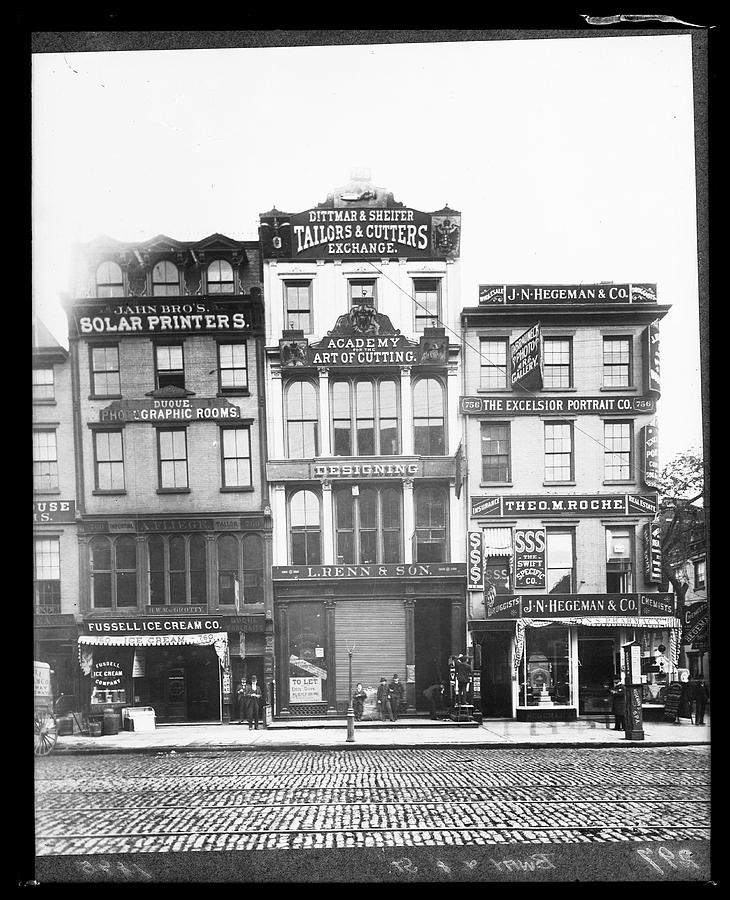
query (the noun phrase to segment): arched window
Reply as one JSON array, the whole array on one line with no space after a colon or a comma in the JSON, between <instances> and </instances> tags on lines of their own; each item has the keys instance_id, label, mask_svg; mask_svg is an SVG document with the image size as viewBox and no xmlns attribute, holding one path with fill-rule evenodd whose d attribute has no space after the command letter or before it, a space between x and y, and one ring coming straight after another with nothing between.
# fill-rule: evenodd
<instances>
[{"instance_id":1,"label":"arched window","mask_svg":"<svg viewBox=\"0 0 730 900\"><path fill-rule=\"evenodd\" d=\"M413 394L414 452L419 455L445 455L444 400L444 390L442 384L437 378L420 378L414 385Z\"/></svg>"},{"instance_id":2,"label":"arched window","mask_svg":"<svg viewBox=\"0 0 730 900\"><path fill-rule=\"evenodd\" d=\"M291 495L289 505L289 520L291 544L290 549L291 563L295 565L316 565L321 563L321 534L319 497L313 492L308 490L300 490Z\"/></svg>"},{"instance_id":3,"label":"arched window","mask_svg":"<svg viewBox=\"0 0 730 900\"><path fill-rule=\"evenodd\" d=\"M369 564L398 562L402 560L401 521L402 498L400 489L392 487L360 486L358 491L353 494L352 485L334 489L337 564Z\"/></svg>"},{"instance_id":4,"label":"arched window","mask_svg":"<svg viewBox=\"0 0 730 900\"><path fill-rule=\"evenodd\" d=\"M137 590L137 546L135 537L123 536L113 541L105 537L95 537L90 544L91 595L93 608L111 609L135 607L138 605Z\"/></svg>"},{"instance_id":5,"label":"arched window","mask_svg":"<svg viewBox=\"0 0 730 900\"><path fill-rule=\"evenodd\" d=\"M448 562L448 491L441 486L420 485L414 490L415 522L415 539L414 562Z\"/></svg>"},{"instance_id":6,"label":"arched window","mask_svg":"<svg viewBox=\"0 0 730 900\"><path fill-rule=\"evenodd\" d=\"M207 273L207 285L208 293L234 293L234 273L231 264L225 260L215 260L208 266Z\"/></svg>"},{"instance_id":7,"label":"arched window","mask_svg":"<svg viewBox=\"0 0 730 900\"><path fill-rule=\"evenodd\" d=\"M217 542L218 560L218 573L219 603L223 605L233 605L238 606L240 598L240 578L239 545L237 538L233 535L225 534L219 537Z\"/></svg>"},{"instance_id":8,"label":"arched window","mask_svg":"<svg viewBox=\"0 0 730 900\"><path fill-rule=\"evenodd\" d=\"M333 381L331 390L332 404L332 431L333 453L340 456L395 455L399 453L398 428L398 402L396 381L390 379L359 378Z\"/></svg>"},{"instance_id":9,"label":"arched window","mask_svg":"<svg viewBox=\"0 0 730 900\"><path fill-rule=\"evenodd\" d=\"M246 535L243 540L244 593L244 604L264 603L263 583L264 567L263 542L259 535Z\"/></svg>"},{"instance_id":10,"label":"arched window","mask_svg":"<svg viewBox=\"0 0 730 900\"><path fill-rule=\"evenodd\" d=\"M100 264L96 271L96 297L119 297L124 296L123 277L122 270L119 264L113 261L107 261Z\"/></svg>"},{"instance_id":11,"label":"arched window","mask_svg":"<svg viewBox=\"0 0 730 900\"><path fill-rule=\"evenodd\" d=\"M155 264L152 273L152 287L154 296L176 296L180 294L179 274L177 266L169 260L163 260Z\"/></svg>"},{"instance_id":12,"label":"arched window","mask_svg":"<svg viewBox=\"0 0 730 900\"><path fill-rule=\"evenodd\" d=\"M287 453L290 458L310 458L315 456L319 453L318 440L318 425L317 392L313 384L305 380L300 380L289 383L286 390Z\"/></svg>"}]
</instances>

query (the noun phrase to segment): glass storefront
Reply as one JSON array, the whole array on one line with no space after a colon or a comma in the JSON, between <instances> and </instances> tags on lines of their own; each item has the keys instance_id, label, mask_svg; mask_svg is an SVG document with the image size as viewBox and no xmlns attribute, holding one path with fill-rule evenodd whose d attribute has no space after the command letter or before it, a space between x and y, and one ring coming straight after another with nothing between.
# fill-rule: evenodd
<instances>
[{"instance_id":1,"label":"glass storefront","mask_svg":"<svg viewBox=\"0 0 730 900\"><path fill-rule=\"evenodd\" d=\"M520 668L519 705L536 707L547 700L556 705L565 705L570 703L570 645L568 628L561 626L548 626L540 628L527 628L525 635L525 645L522 664Z\"/></svg>"},{"instance_id":2,"label":"glass storefront","mask_svg":"<svg viewBox=\"0 0 730 900\"><path fill-rule=\"evenodd\" d=\"M289 705L326 703L327 655L325 610L323 603L305 603L291 604L289 611Z\"/></svg>"}]
</instances>

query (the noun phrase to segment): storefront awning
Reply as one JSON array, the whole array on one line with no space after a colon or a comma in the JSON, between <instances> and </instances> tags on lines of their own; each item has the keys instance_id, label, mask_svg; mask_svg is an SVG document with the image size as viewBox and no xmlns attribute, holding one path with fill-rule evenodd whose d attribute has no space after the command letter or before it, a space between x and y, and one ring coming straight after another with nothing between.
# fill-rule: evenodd
<instances>
[{"instance_id":1,"label":"storefront awning","mask_svg":"<svg viewBox=\"0 0 730 900\"><path fill-rule=\"evenodd\" d=\"M228 662L228 632L211 632L207 633L151 635L82 635L78 637L78 646L79 664L84 675L90 674L93 663L93 647L125 646L130 647L158 647L187 645L204 646L213 646L220 663L222 669L226 670Z\"/></svg>"},{"instance_id":2,"label":"storefront awning","mask_svg":"<svg viewBox=\"0 0 730 900\"><path fill-rule=\"evenodd\" d=\"M484 557L499 557L512 555L512 528L496 527L483 528L484 544Z\"/></svg>"}]
</instances>

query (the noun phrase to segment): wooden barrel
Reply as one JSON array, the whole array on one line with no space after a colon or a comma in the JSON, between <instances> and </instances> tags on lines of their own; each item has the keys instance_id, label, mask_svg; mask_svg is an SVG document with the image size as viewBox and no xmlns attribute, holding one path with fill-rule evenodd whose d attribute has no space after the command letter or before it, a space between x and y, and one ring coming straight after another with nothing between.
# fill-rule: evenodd
<instances>
[{"instance_id":1,"label":"wooden barrel","mask_svg":"<svg viewBox=\"0 0 730 900\"><path fill-rule=\"evenodd\" d=\"M119 731L119 718L116 712L113 708L107 708L103 710L102 729L102 735L116 735Z\"/></svg>"},{"instance_id":2,"label":"wooden barrel","mask_svg":"<svg viewBox=\"0 0 730 900\"><path fill-rule=\"evenodd\" d=\"M102 724L101 720L97 719L93 719L89 718L89 736L95 737L97 736L101 736L102 730Z\"/></svg>"}]
</instances>

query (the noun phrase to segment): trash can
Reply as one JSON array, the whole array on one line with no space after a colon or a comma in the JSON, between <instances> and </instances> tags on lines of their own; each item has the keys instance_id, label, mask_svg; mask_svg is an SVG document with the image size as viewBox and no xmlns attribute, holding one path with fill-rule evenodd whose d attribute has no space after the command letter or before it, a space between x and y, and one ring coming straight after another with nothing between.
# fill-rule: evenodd
<instances>
[{"instance_id":1,"label":"trash can","mask_svg":"<svg viewBox=\"0 0 730 900\"><path fill-rule=\"evenodd\" d=\"M119 717L116 711L112 708L105 708L103 712L102 725L102 735L116 735L119 731Z\"/></svg>"}]
</instances>

